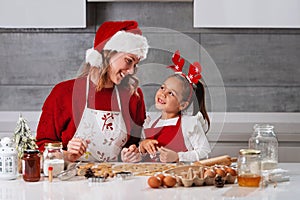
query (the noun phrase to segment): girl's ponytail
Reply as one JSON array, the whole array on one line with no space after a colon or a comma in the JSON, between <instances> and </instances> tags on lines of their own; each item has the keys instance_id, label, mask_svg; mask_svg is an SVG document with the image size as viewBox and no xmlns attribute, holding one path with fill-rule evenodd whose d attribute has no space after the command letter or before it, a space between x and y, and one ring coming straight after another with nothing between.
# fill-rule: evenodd
<instances>
[{"instance_id":1,"label":"girl's ponytail","mask_svg":"<svg viewBox=\"0 0 300 200\"><path fill-rule=\"evenodd\" d=\"M199 110L202 114L204 118L207 122L208 126L207 130L204 132L207 133L210 128L210 120L206 110L205 97L205 90L204 86L202 82L198 81L195 88L194 89L194 93L195 95L193 99L192 97L193 107L193 115L196 115Z\"/></svg>"}]
</instances>

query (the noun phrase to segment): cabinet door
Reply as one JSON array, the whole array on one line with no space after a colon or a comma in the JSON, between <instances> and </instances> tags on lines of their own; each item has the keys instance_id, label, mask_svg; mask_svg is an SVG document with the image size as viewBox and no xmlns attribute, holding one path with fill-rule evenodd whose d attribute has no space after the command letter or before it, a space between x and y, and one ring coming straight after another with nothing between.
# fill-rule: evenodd
<instances>
[{"instance_id":1,"label":"cabinet door","mask_svg":"<svg viewBox=\"0 0 300 200\"><path fill-rule=\"evenodd\" d=\"M82 28L86 27L86 0L0 0L0 28Z\"/></svg>"},{"instance_id":2,"label":"cabinet door","mask_svg":"<svg viewBox=\"0 0 300 200\"><path fill-rule=\"evenodd\" d=\"M194 0L194 27L203 28L300 28L300 7L299 0L230 0Z\"/></svg>"}]
</instances>

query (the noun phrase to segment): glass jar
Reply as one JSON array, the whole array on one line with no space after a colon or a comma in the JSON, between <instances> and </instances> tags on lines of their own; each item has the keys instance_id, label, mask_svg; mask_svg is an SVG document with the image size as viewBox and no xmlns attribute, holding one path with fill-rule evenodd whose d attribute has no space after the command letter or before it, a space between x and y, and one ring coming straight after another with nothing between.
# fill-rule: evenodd
<instances>
[{"instance_id":1,"label":"glass jar","mask_svg":"<svg viewBox=\"0 0 300 200\"><path fill-rule=\"evenodd\" d=\"M239 186L250 187L259 187L259 186L261 179L261 165L260 152L259 150L251 149L241 149L239 153L237 170L238 172L238 178L237 176Z\"/></svg>"},{"instance_id":2,"label":"glass jar","mask_svg":"<svg viewBox=\"0 0 300 200\"><path fill-rule=\"evenodd\" d=\"M252 149L256 149L261 151L262 169L263 170L268 170L276 168L278 163L278 141L274 131L274 126L266 124L262 124L262 125L257 124L253 127L254 131L250 139L249 140L249 148Z\"/></svg>"},{"instance_id":3,"label":"glass jar","mask_svg":"<svg viewBox=\"0 0 300 200\"><path fill-rule=\"evenodd\" d=\"M45 176L48 176L48 170L50 166L53 168L53 177L55 177L61 172L64 170L64 162L63 155L62 144L61 142L57 142L55 143L46 143L45 146L45 150L43 154L43 172Z\"/></svg>"},{"instance_id":4,"label":"glass jar","mask_svg":"<svg viewBox=\"0 0 300 200\"><path fill-rule=\"evenodd\" d=\"M39 150L24 150L24 154L22 160L22 169L23 177L24 181L33 182L39 181L40 179L40 154Z\"/></svg>"}]
</instances>

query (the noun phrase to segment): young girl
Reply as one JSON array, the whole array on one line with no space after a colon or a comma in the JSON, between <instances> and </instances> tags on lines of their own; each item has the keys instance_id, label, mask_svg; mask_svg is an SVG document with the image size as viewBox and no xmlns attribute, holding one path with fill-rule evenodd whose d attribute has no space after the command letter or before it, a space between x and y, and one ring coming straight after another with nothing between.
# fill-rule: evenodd
<instances>
[{"instance_id":1,"label":"young girl","mask_svg":"<svg viewBox=\"0 0 300 200\"><path fill-rule=\"evenodd\" d=\"M152 114L148 116L144 124L144 140L140 142L139 149L142 154L148 153L153 158L162 162L168 162L187 161L192 162L207 157L210 152L210 147L205 134L209 130L210 122L205 106L205 92L203 84L198 80L202 77L200 76L201 68L199 63L195 63L190 66L189 75L184 75L181 71L184 64L183 58L180 61L179 50L173 55L173 61L176 65L170 67L180 73L177 73L168 77L155 94L155 107L162 112ZM182 113L191 105L193 105L193 115L186 115ZM122 157L124 162L125 161L131 160L126 157L124 151ZM154 157L159 154L159 158Z\"/></svg>"}]
</instances>

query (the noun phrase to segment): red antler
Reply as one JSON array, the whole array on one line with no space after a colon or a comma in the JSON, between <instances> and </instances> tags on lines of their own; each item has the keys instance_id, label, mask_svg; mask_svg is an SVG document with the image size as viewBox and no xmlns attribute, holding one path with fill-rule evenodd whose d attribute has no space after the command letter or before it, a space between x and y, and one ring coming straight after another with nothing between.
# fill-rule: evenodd
<instances>
[{"instance_id":1,"label":"red antler","mask_svg":"<svg viewBox=\"0 0 300 200\"><path fill-rule=\"evenodd\" d=\"M197 84L198 82L201 78L201 74L200 74L202 70L202 68L199 62L195 62L192 64L190 64L189 72L188 73L188 77L192 83Z\"/></svg>"},{"instance_id":2,"label":"red antler","mask_svg":"<svg viewBox=\"0 0 300 200\"><path fill-rule=\"evenodd\" d=\"M172 60L175 65L168 66L171 68L176 72L182 72L182 69L184 65L185 61L184 59L180 57L180 53L178 49L173 55L172 58Z\"/></svg>"}]
</instances>

